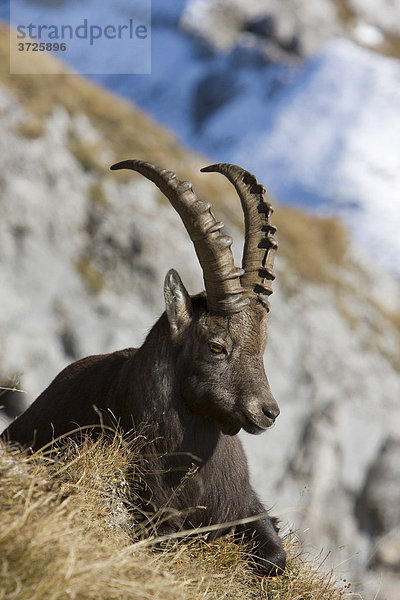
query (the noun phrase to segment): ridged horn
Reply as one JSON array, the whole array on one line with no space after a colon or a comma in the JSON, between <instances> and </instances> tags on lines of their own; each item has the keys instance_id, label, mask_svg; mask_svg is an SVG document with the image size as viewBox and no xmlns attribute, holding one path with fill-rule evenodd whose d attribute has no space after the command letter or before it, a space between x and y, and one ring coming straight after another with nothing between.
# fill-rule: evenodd
<instances>
[{"instance_id":1,"label":"ridged horn","mask_svg":"<svg viewBox=\"0 0 400 600\"><path fill-rule=\"evenodd\" d=\"M242 286L247 289L252 289L260 298L269 311L269 301L263 296L269 296L272 292L272 282L275 278L273 267L277 244L273 236L277 229L269 222L273 211L271 204L265 199L266 193L265 187L257 182L256 176L236 165L224 163L219 163L202 168L201 172L218 172L224 175L234 186L240 198L245 218L245 241L243 253L242 266L245 272L241 279Z\"/></svg>"},{"instance_id":2,"label":"ridged horn","mask_svg":"<svg viewBox=\"0 0 400 600\"><path fill-rule=\"evenodd\" d=\"M223 226L223 222L217 222L211 210L211 204L196 197L191 182L179 180L175 173L166 170L147 162L139 160L124 160L112 166L111 170L126 169L132 169L152 181L168 199L180 216L193 243L202 269L205 287L207 294L207 306L209 311L219 314L228 315L240 312L249 302L248 294L241 284L240 278L244 273L243 269L235 267L231 248L232 240L229 236L223 235L220 231Z\"/></svg>"}]
</instances>

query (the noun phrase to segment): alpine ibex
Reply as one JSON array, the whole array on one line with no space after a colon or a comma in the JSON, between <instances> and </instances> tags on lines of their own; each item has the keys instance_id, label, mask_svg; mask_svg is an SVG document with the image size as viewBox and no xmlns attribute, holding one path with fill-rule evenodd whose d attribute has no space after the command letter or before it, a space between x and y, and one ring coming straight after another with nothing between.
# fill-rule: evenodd
<instances>
[{"instance_id":1,"label":"alpine ibex","mask_svg":"<svg viewBox=\"0 0 400 600\"><path fill-rule=\"evenodd\" d=\"M272 268L277 245L273 237L275 229L270 223L272 208L265 198L265 188L257 183L255 176L235 165L218 164L203 168L203 172L220 172L230 180L240 197L245 218L245 240L242 269L235 267L231 247L232 239L221 233L222 223L215 220L210 204L197 198L189 182L180 181L175 174L139 160L127 160L114 165L111 169L131 169L140 173L155 183L179 214L192 240L203 271L205 292L190 298L176 270L170 270L166 276L164 290L166 310L153 327L141 347L82 359L65 368L38 398L3 434L3 438L37 449L79 426L92 426L101 416L104 423L111 413L124 432L141 423L151 424L153 451L159 462L152 484L152 504L160 508L169 497L176 515L162 525L161 533L213 524L222 524L260 515L257 519L235 527L240 535L255 544L255 561L264 574L275 575L285 567L285 556L274 520L268 517L264 508L250 484L246 457L237 434L241 428L254 435L272 426L279 413L279 408L271 393L263 365L263 353L266 345L268 300L274 275ZM180 487L181 478L194 462L198 471ZM224 533L223 525L213 536Z\"/></svg>"}]
</instances>

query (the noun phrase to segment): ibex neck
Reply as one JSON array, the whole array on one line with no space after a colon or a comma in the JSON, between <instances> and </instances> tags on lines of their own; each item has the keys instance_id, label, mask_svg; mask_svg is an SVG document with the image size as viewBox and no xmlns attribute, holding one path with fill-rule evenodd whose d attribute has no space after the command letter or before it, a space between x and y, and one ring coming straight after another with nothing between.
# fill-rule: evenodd
<instances>
[{"instance_id":1,"label":"ibex neck","mask_svg":"<svg viewBox=\"0 0 400 600\"><path fill-rule=\"evenodd\" d=\"M130 391L125 396L124 416L122 426L135 428L155 426L155 431L148 431L148 435L160 439L160 449L164 438L170 452L173 448L177 451L191 452L195 455L208 454L217 443L221 433L217 424L191 412L181 397L179 379L179 358L180 348L175 346L171 341L168 322L165 313L154 326L141 347L125 366L121 385ZM134 413L131 417L133 406Z\"/></svg>"},{"instance_id":2,"label":"ibex neck","mask_svg":"<svg viewBox=\"0 0 400 600\"><path fill-rule=\"evenodd\" d=\"M129 429L142 423L158 423L164 412L174 406L176 395L176 370L174 366L176 351L170 340L167 320L163 314L152 328L143 344L125 364L119 378L118 384L113 395L113 405L119 404L115 408L117 414L121 415L122 419L121 425L125 429Z\"/></svg>"},{"instance_id":3,"label":"ibex neck","mask_svg":"<svg viewBox=\"0 0 400 600\"><path fill-rule=\"evenodd\" d=\"M143 344L136 353L132 359L130 378L135 386L135 408L140 407L145 415L154 410L160 411L169 407L176 395L176 368L175 363L178 350L171 344L166 316L162 315L156 324L152 328Z\"/></svg>"}]
</instances>

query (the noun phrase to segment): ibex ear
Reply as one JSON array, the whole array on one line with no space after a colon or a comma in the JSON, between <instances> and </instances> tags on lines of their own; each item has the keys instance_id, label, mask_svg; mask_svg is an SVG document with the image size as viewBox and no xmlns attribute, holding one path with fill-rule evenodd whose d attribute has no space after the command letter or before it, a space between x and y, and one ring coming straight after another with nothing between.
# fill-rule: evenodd
<instances>
[{"instance_id":1,"label":"ibex ear","mask_svg":"<svg viewBox=\"0 0 400 600\"><path fill-rule=\"evenodd\" d=\"M192 306L190 297L178 273L174 269L170 269L166 276L164 286L164 292L166 311L171 330L171 334L174 341L178 341L181 336L191 322L192 314Z\"/></svg>"}]
</instances>

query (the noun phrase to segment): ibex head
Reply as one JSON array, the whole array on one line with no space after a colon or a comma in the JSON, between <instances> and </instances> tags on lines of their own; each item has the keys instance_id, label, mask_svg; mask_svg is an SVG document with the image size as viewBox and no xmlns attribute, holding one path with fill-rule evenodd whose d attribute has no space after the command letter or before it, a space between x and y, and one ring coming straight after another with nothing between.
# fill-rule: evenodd
<instances>
[{"instance_id":1,"label":"ibex head","mask_svg":"<svg viewBox=\"0 0 400 600\"><path fill-rule=\"evenodd\" d=\"M276 229L269 223L273 208L265 199L265 189L252 174L235 165L219 164L203 168L203 172L217 171L225 175L234 185L240 198L245 218L245 240L242 268L235 267L231 249L232 239L220 232L224 224L215 220L210 204L197 198L190 182L180 181L175 174L142 161L126 160L112 166L112 170L126 168L135 170L154 182L165 195L179 214L192 240L203 271L206 293L190 298L176 270L169 271L166 277L164 289L166 309L172 343L179 349L176 368L180 375L180 394L191 410L217 421L223 433L234 435L242 428L251 433L259 433L272 425L279 413L279 408L271 393L263 365L263 354L266 346L268 301L266 297L272 293L273 263L277 244L273 237Z\"/></svg>"}]
</instances>

